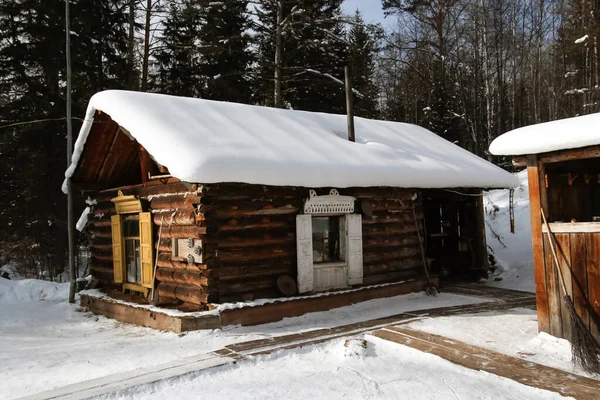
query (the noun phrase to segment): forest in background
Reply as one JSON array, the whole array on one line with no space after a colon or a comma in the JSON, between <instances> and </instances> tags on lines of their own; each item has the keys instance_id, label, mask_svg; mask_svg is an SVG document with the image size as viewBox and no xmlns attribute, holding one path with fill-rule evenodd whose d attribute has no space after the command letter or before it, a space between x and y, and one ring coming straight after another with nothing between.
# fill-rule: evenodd
<instances>
[{"instance_id":1,"label":"forest in background","mask_svg":"<svg viewBox=\"0 0 600 400\"><path fill-rule=\"evenodd\" d=\"M500 164L505 160L493 159L486 149L496 136L520 126L599 111L598 39L600 26L600 0L382 0L388 28L364 23L360 14L344 15L341 10L342 0L71 0L71 36L73 79L73 130L77 134L89 97L104 89L127 89L311 111L345 113L344 67L349 64L355 90L355 115L419 124L478 155ZM0 191L0 266L11 261L26 276L38 276L42 270L50 280L63 273L67 246L66 223L66 198L60 189L66 166L64 0L1 0L0 5L0 167L4 174Z\"/></svg>"}]
</instances>

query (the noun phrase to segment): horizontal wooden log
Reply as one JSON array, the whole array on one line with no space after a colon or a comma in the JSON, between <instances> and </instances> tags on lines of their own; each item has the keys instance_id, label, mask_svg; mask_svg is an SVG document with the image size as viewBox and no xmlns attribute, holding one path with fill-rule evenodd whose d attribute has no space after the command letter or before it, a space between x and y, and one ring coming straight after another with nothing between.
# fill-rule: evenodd
<instances>
[{"instance_id":1,"label":"horizontal wooden log","mask_svg":"<svg viewBox=\"0 0 600 400\"><path fill-rule=\"evenodd\" d=\"M112 264L113 261L112 252L108 253L93 253L91 259L94 261L98 261L98 264L103 265Z\"/></svg>"},{"instance_id":2,"label":"horizontal wooden log","mask_svg":"<svg viewBox=\"0 0 600 400\"><path fill-rule=\"evenodd\" d=\"M414 224L414 217L412 213L403 213L401 214L389 214L381 217L365 218L362 221L363 226L375 225L380 224L394 224L392 223L403 224L410 223ZM417 216L419 222L423 219L423 215L419 215L421 216Z\"/></svg>"},{"instance_id":3,"label":"horizontal wooden log","mask_svg":"<svg viewBox=\"0 0 600 400\"><path fill-rule=\"evenodd\" d=\"M218 262L221 267L241 265L250 265L261 264L269 262L282 262L289 259L295 258L295 250L283 250L279 249L276 251L269 251L267 247L267 250L259 251L252 253L247 252L237 253L232 253L223 251L219 251L218 256Z\"/></svg>"},{"instance_id":4,"label":"horizontal wooden log","mask_svg":"<svg viewBox=\"0 0 600 400\"><path fill-rule=\"evenodd\" d=\"M108 257L104 257L100 258L96 257L96 254L92 253L92 255L90 258L90 264L97 265L102 265L107 266L112 268L113 260L111 255L110 260Z\"/></svg>"},{"instance_id":5,"label":"horizontal wooden log","mask_svg":"<svg viewBox=\"0 0 600 400\"><path fill-rule=\"evenodd\" d=\"M416 256L411 257L396 261L391 261L386 263L369 265L365 265L363 272L363 276L381 274L405 270L418 270L423 274L423 267L421 258Z\"/></svg>"},{"instance_id":6,"label":"horizontal wooden log","mask_svg":"<svg viewBox=\"0 0 600 400\"><path fill-rule=\"evenodd\" d=\"M203 215L197 215L193 209L188 210L169 211L153 213L153 221L155 225L162 225L164 230L165 229L170 226L194 226L204 220Z\"/></svg>"},{"instance_id":7,"label":"horizontal wooden log","mask_svg":"<svg viewBox=\"0 0 600 400\"><path fill-rule=\"evenodd\" d=\"M363 239L363 252L372 251L380 247L386 248L387 247L407 247L418 246L419 242L416 232L412 232L404 235L396 236L382 237L367 239Z\"/></svg>"},{"instance_id":8,"label":"horizontal wooden log","mask_svg":"<svg viewBox=\"0 0 600 400\"><path fill-rule=\"evenodd\" d=\"M221 303L232 302L244 301L265 298L273 298L282 297L282 295L276 287L276 285L271 288L260 290L255 290L249 293L233 293L225 295L219 293L219 300Z\"/></svg>"},{"instance_id":9,"label":"horizontal wooden log","mask_svg":"<svg viewBox=\"0 0 600 400\"><path fill-rule=\"evenodd\" d=\"M112 234L110 230L104 230L100 231L96 231L92 232L92 235L95 241L95 238L102 239L110 239L112 238Z\"/></svg>"},{"instance_id":10,"label":"horizontal wooden log","mask_svg":"<svg viewBox=\"0 0 600 400\"><path fill-rule=\"evenodd\" d=\"M363 254L363 265L369 265L381 263L385 263L391 261L396 261L420 255L420 248L416 247L414 248L406 248L396 251L386 252L382 252L373 254L371 253Z\"/></svg>"},{"instance_id":11,"label":"horizontal wooden log","mask_svg":"<svg viewBox=\"0 0 600 400\"><path fill-rule=\"evenodd\" d=\"M172 252L172 239L167 239L161 238L161 240L156 242L155 245L157 252L169 253L170 255Z\"/></svg>"},{"instance_id":12,"label":"horizontal wooden log","mask_svg":"<svg viewBox=\"0 0 600 400\"><path fill-rule=\"evenodd\" d=\"M363 240L378 237L391 237L396 236L405 235L409 233L417 233L417 228L412 224L382 224L378 225L368 226L363 226ZM422 229L419 230L423 233Z\"/></svg>"},{"instance_id":13,"label":"horizontal wooden log","mask_svg":"<svg viewBox=\"0 0 600 400\"><path fill-rule=\"evenodd\" d=\"M103 242L101 243L94 243L90 246L90 250L94 253L96 252L100 253L105 252L112 252L112 244L110 243Z\"/></svg>"},{"instance_id":14,"label":"horizontal wooden log","mask_svg":"<svg viewBox=\"0 0 600 400\"><path fill-rule=\"evenodd\" d=\"M399 282L407 280L412 279L416 280L422 278L424 272L416 270L406 270L404 271L397 271L392 273L388 273L372 275L368 275L363 277L363 285L371 285L387 283Z\"/></svg>"},{"instance_id":15,"label":"horizontal wooden log","mask_svg":"<svg viewBox=\"0 0 600 400\"><path fill-rule=\"evenodd\" d=\"M153 209L194 209L201 201L201 196L195 195L179 195L167 196L153 197L150 202L150 207Z\"/></svg>"},{"instance_id":16,"label":"horizontal wooden log","mask_svg":"<svg viewBox=\"0 0 600 400\"><path fill-rule=\"evenodd\" d=\"M286 237L266 239L264 238L251 238L231 237L222 239L217 242L211 242L211 238L207 236L206 245L215 244L220 249L251 247L253 248L262 246L297 245L294 237L290 235Z\"/></svg>"},{"instance_id":17,"label":"horizontal wooden log","mask_svg":"<svg viewBox=\"0 0 600 400\"><path fill-rule=\"evenodd\" d=\"M109 219L98 219L92 218L87 222L95 227L110 227L111 225L111 220Z\"/></svg>"},{"instance_id":18,"label":"horizontal wooden log","mask_svg":"<svg viewBox=\"0 0 600 400\"><path fill-rule=\"evenodd\" d=\"M186 261L171 260L171 253L159 253L157 257L157 266L163 268L180 269L203 270L207 269L207 265L203 264L190 264Z\"/></svg>"},{"instance_id":19,"label":"horizontal wooden log","mask_svg":"<svg viewBox=\"0 0 600 400\"><path fill-rule=\"evenodd\" d=\"M271 221L267 218L264 218L264 220L260 222L252 223L245 223L239 220L233 220L229 221L227 225L222 225L217 228L217 232L231 232L248 231L258 229L292 228L292 223L287 221Z\"/></svg>"},{"instance_id":20,"label":"horizontal wooden log","mask_svg":"<svg viewBox=\"0 0 600 400\"><path fill-rule=\"evenodd\" d=\"M125 195L135 195L143 197L153 196L165 194L195 192L198 185L192 185L189 187L176 178L170 178L166 180L166 182L157 180L148 182L143 184L122 186L117 188L112 188L98 192L95 197L98 202L106 202L117 196L119 190Z\"/></svg>"},{"instance_id":21,"label":"horizontal wooden log","mask_svg":"<svg viewBox=\"0 0 600 400\"><path fill-rule=\"evenodd\" d=\"M183 269L161 268L157 268L156 273L156 279L162 282L174 283L191 286L202 287L206 288L209 284L209 278L205 277L201 270Z\"/></svg>"},{"instance_id":22,"label":"horizontal wooden log","mask_svg":"<svg viewBox=\"0 0 600 400\"><path fill-rule=\"evenodd\" d=\"M209 295L208 293L200 288L196 287L165 282L161 282L156 286L156 291L158 294L159 301L163 298L171 299L198 305L203 305L207 303Z\"/></svg>"},{"instance_id":23,"label":"horizontal wooden log","mask_svg":"<svg viewBox=\"0 0 600 400\"><path fill-rule=\"evenodd\" d=\"M110 266L98 264L91 264L90 267L91 272L92 270L92 275L96 276L95 275L96 273L105 274L109 274L113 275L113 269L112 265Z\"/></svg>"},{"instance_id":24,"label":"horizontal wooden log","mask_svg":"<svg viewBox=\"0 0 600 400\"><path fill-rule=\"evenodd\" d=\"M101 270L93 270L91 271L93 278L98 279L103 287L114 285L114 274L112 271L108 272Z\"/></svg>"},{"instance_id":25,"label":"horizontal wooden log","mask_svg":"<svg viewBox=\"0 0 600 400\"><path fill-rule=\"evenodd\" d=\"M260 291L268 289L276 288L276 278L268 278L270 279L248 280L237 282L225 282L219 281L218 288L219 286L219 296L234 294L232 293L251 293L256 291Z\"/></svg>"},{"instance_id":26,"label":"horizontal wooden log","mask_svg":"<svg viewBox=\"0 0 600 400\"><path fill-rule=\"evenodd\" d=\"M187 238L202 239L206 233L207 229L206 227L198 226L175 226L177 225L162 229L161 234L161 238L166 239L176 238L185 239Z\"/></svg>"},{"instance_id":27,"label":"horizontal wooden log","mask_svg":"<svg viewBox=\"0 0 600 400\"><path fill-rule=\"evenodd\" d=\"M290 260L286 260L285 262L273 264L266 264L248 265L228 267L221 267L212 271L217 273L220 281L235 280L241 280L268 276L272 276L276 277L280 275L295 273L295 268Z\"/></svg>"},{"instance_id":28,"label":"horizontal wooden log","mask_svg":"<svg viewBox=\"0 0 600 400\"><path fill-rule=\"evenodd\" d=\"M259 200L267 198L288 198L290 199L308 197L308 189L295 187L275 186L270 186L234 183L205 184L204 190L207 198L211 197L228 200L245 198Z\"/></svg>"},{"instance_id":29,"label":"horizontal wooden log","mask_svg":"<svg viewBox=\"0 0 600 400\"><path fill-rule=\"evenodd\" d=\"M228 241L233 239L237 240L258 239L263 239L268 240L276 238L292 238L295 242L295 237L296 233L295 229L288 226L272 228L264 228L245 230L231 230L219 231L217 226L209 226L207 230L207 240L210 240L220 242Z\"/></svg>"},{"instance_id":30,"label":"horizontal wooden log","mask_svg":"<svg viewBox=\"0 0 600 400\"><path fill-rule=\"evenodd\" d=\"M299 207L290 204L284 205L275 205L271 204L263 206L260 206L252 202L247 202L246 207L231 206L221 207L217 210L206 210L207 218L215 218L219 220L239 219L247 217L258 216L285 215L295 215L299 213Z\"/></svg>"},{"instance_id":31,"label":"horizontal wooden log","mask_svg":"<svg viewBox=\"0 0 600 400\"><path fill-rule=\"evenodd\" d=\"M113 203L113 205L109 207L103 207L101 208L95 205L92 213L94 218L95 218L99 219L108 217L117 213Z\"/></svg>"}]
</instances>

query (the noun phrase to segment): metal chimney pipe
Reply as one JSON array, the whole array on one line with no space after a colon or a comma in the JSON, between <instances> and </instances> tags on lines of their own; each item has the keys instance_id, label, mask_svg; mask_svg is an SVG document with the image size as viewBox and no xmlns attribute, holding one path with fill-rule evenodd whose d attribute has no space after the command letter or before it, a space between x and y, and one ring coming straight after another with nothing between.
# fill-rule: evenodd
<instances>
[{"instance_id":1,"label":"metal chimney pipe","mask_svg":"<svg viewBox=\"0 0 600 400\"><path fill-rule=\"evenodd\" d=\"M346 102L348 125L348 141L355 142L354 114L353 109L353 100L352 85L349 66L345 66L345 82Z\"/></svg>"}]
</instances>

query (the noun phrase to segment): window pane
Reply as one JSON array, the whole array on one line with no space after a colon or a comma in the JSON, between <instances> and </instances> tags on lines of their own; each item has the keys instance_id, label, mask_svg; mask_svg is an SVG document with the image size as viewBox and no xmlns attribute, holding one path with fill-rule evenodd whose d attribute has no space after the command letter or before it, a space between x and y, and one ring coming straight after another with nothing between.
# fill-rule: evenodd
<instances>
[{"instance_id":1,"label":"window pane","mask_svg":"<svg viewBox=\"0 0 600 400\"><path fill-rule=\"evenodd\" d=\"M136 283L136 265L135 248L134 241L130 240L125 240L126 254L126 274L128 283Z\"/></svg>"},{"instance_id":2,"label":"window pane","mask_svg":"<svg viewBox=\"0 0 600 400\"><path fill-rule=\"evenodd\" d=\"M126 255L126 261L127 283L141 283L140 242L139 240L131 239L125 239Z\"/></svg>"},{"instance_id":3,"label":"window pane","mask_svg":"<svg viewBox=\"0 0 600 400\"><path fill-rule=\"evenodd\" d=\"M139 237L139 218L128 218L126 219L125 220L125 237Z\"/></svg>"},{"instance_id":4,"label":"window pane","mask_svg":"<svg viewBox=\"0 0 600 400\"><path fill-rule=\"evenodd\" d=\"M340 261L339 231L339 217L319 217L312 219L313 233L313 262L318 263Z\"/></svg>"}]
</instances>

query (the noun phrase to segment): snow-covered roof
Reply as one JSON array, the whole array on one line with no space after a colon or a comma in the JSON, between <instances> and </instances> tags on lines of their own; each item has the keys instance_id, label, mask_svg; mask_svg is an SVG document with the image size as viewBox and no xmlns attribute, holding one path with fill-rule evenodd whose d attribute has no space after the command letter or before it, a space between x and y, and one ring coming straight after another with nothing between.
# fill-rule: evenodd
<instances>
[{"instance_id":1,"label":"snow-covered roof","mask_svg":"<svg viewBox=\"0 0 600 400\"><path fill-rule=\"evenodd\" d=\"M75 145L72 164L65 173L67 177L72 176L82 155L85 143L92 126L95 112L99 110L107 114L143 146L159 164L166 166L172 175L184 181L202 183L235 182L281 186L321 187L349 187L388 186L414 188L439 188L462 187L490 188L511 187L518 184L516 177L425 129L411 124L355 118L356 143L347 141L347 116L281 109L129 91L104 91L93 96L89 103L85 120Z\"/></svg>"},{"instance_id":2,"label":"snow-covered roof","mask_svg":"<svg viewBox=\"0 0 600 400\"><path fill-rule=\"evenodd\" d=\"M578 148L600 144L600 113L587 115L537 124L516 129L506 133L495 139L490 146L490 153L497 155L514 155L537 154L560 150Z\"/></svg>"}]
</instances>

